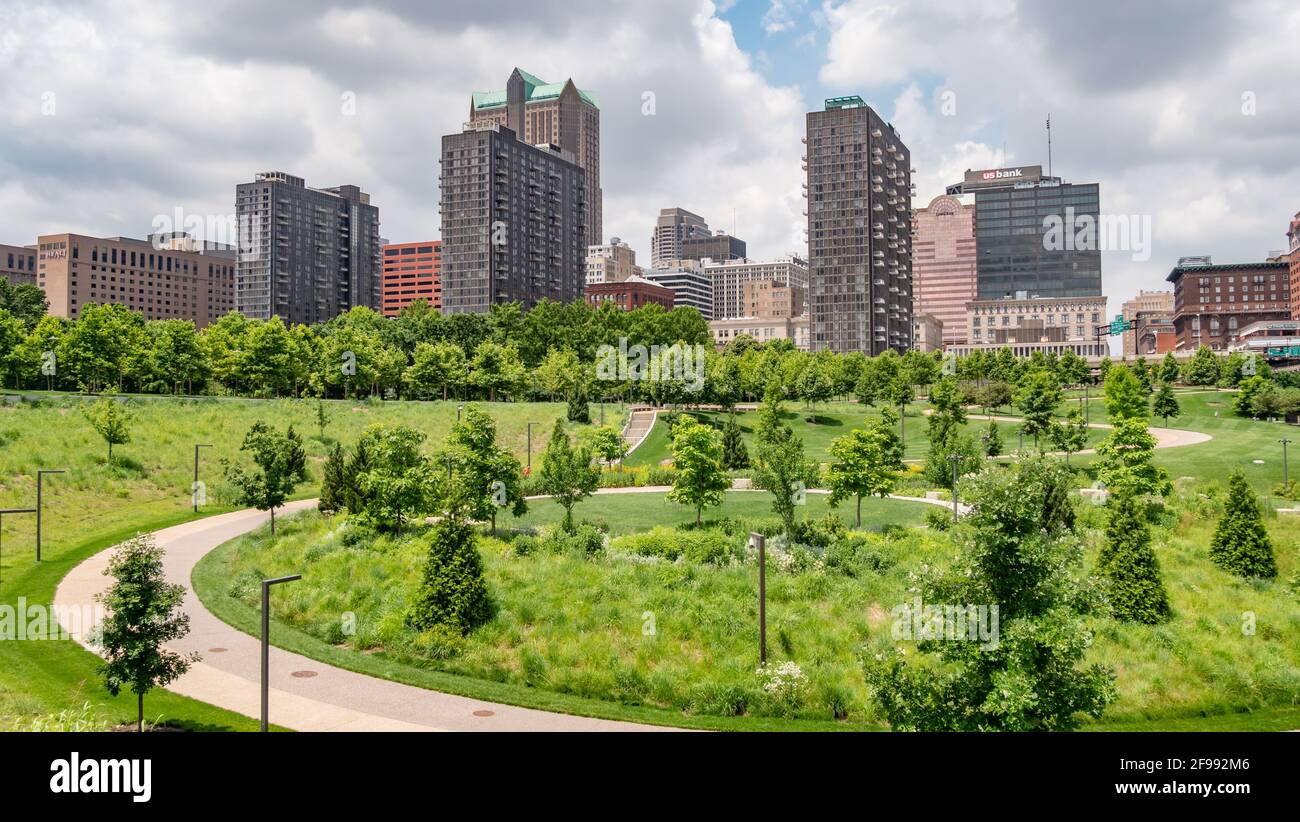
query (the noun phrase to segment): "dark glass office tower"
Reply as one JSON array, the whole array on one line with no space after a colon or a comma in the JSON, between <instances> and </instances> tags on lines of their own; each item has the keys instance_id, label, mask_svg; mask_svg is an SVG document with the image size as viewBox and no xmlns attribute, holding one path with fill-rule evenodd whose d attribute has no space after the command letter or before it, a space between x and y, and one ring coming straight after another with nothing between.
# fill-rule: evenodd
<instances>
[{"instance_id":1,"label":"dark glass office tower","mask_svg":"<svg viewBox=\"0 0 1300 822\"><path fill-rule=\"evenodd\" d=\"M1100 238L1099 186L1095 184L1069 184L1052 177L1042 177L1040 166L967 173L966 193L974 192L977 263L977 299L1000 299L1021 292L1046 298L1095 296L1102 294ZM1094 240L1089 248L1078 248L1075 240L1090 222ZM972 184L972 176L981 180Z\"/></svg>"}]
</instances>

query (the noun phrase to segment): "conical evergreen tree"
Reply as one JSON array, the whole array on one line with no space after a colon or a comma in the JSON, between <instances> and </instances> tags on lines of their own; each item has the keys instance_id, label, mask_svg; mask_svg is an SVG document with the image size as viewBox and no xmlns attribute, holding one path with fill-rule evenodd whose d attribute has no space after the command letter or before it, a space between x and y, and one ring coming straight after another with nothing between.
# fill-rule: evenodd
<instances>
[{"instance_id":1,"label":"conical evergreen tree","mask_svg":"<svg viewBox=\"0 0 1300 822\"><path fill-rule=\"evenodd\" d=\"M743 441L741 431L733 413L729 418L723 430L722 443L722 465L725 470L733 470L747 468L750 462L748 453Z\"/></svg>"},{"instance_id":2,"label":"conical evergreen tree","mask_svg":"<svg viewBox=\"0 0 1300 822\"><path fill-rule=\"evenodd\" d=\"M585 390L578 386L569 395L567 411L567 418L568 422L590 423L590 411Z\"/></svg>"},{"instance_id":3,"label":"conical evergreen tree","mask_svg":"<svg viewBox=\"0 0 1300 822\"><path fill-rule=\"evenodd\" d=\"M1237 468L1229 479L1229 491L1224 513L1217 526L1211 542L1210 558L1225 571L1245 577L1276 578L1277 567L1272 546L1262 520L1260 507L1241 470Z\"/></svg>"},{"instance_id":4,"label":"conical evergreen tree","mask_svg":"<svg viewBox=\"0 0 1300 822\"><path fill-rule=\"evenodd\" d=\"M417 629L426 630L441 626L465 634L493 618L495 608L486 583L473 529L463 515L463 511L450 510L436 523L428 540L429 546L421 583L407 617L408 622Z\"/></svg>"},{"instance_id":5,"label":"conical evergreen tree","mask_svg":"<svg viewBox=\"0 0 1300 822\"><path fill-rule=\"evenodd\" d=\"M990 419L985 436L985 454L989 457L995 457L1001 455L1003 448L1003 443L1000 431L995 420Z\"/></svg>"},{"instance_id":6,"label":"conical evergreen tree","mask_svg":"<svg viewBox=\"0 0 1300 822\"><path fill-rule=\"evenodd\" d=\"M1107 506L1109 516L1106 531L1106 540L1098 556L1098 569L1115 618L1123 621L1156 624L1167 621L1172 615L1167 593L1162 581L1158 561L1150 545L1151 535L1140 510L1138 498L1130 492L1120 491L1112 495Z\"/></svg>"},{"instance_id":7,"label":"conical evergreen tree","mask_svg":"<svg viewBox=\"0 0 1300 822\"><path fill-rule=\"evenodd\" d=\"M347 456L341 444L335 443L323 467L322 481L317 508L323 513L330 514L336 513L346 508L347 484Z\"/></svg>"}]
</instances>

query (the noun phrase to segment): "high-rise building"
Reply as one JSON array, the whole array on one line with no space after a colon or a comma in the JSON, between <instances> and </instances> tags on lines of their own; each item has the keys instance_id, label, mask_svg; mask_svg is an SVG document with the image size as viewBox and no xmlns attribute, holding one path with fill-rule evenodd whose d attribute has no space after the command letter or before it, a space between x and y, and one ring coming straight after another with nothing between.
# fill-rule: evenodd
<instances>
[{"instance_id":1,"label":"high-rise building","mask_svg":"<svg viewBox=\"0 0 1300 822\"><path fill-rule=\"evenodd\" d=\"M673 266L646 270L643 275L645 279L670 289L674 294L674 307L685 306L697 309L705 320L712 320L714 316L713 293L710 277L704 273L699 264L693 261L683 260Z\"/></svg>"},{"instance_id":2,"label":"high-rise building","mask_svg":"<svg viewBox=\"0 0 1300 822\"><path fill-rule=\"evenodd\" d=\"M808 262L797 256L792 255L782 259L764 262L745 260L705 263L702 270L710 278L713 295L712 299L714 316L718 319L728 319L748 316L744 298L744 285L750 282L776 282L797 287L800 291L806 305L808 281Z\"/></svg>"},{"instance_id":3,"label":"high-rise building","mask_svg":"<svg viewBox=\"0 0 1300 822\"><path fill-rule=\"evenodd\" d=\"M1124 332L1122 336L1122 354L1126 357L1135 357L1139 352L1138 340L1143 328L1154 325L1169 326L1172 322L1174 314L1174 294L1170 291L1147 291L1143 290L1135 297L1121 304L1121 316L1133 326L1131 330Z\"/></svg>"},{"instance_id":4,"label":"high-rise building","mask_svg":"<svg viewBox=\"0 0 1300 822\"><path fill-rule=\"evenodd\" d=\"M1060 177L1043 176L1041 165L965 172L964 182L948 187L947 194L974 194L977 265L977 299L984 300L999 299L1024 292L1044 297L1084 297L1102 294L1099 185L1063 183Z\"/></svg>"},{"instance_id":5,"label":"high-rise building","mask_svg":"<svg viewBox=\"0 0 1300 822\"><path fill-rule=\"evenodd\" d=\"M916 315L927 314L940 321L943 331L943 344L960 344L968 341L966 304L976 299L976 247L974 206L949 195L942 195L933 199L928 206L917 210L914 217L913 265L914 305Z\"/></svg>"},{"instance_id":6,"label":"high-rise building","mask_svg":"<svg viewBox=\"0 0 1300 822\"><path fill-rule=\"evenodd\" d=\"M69 233L42 235L37 240L37 284L45 291L50 315L77 320L86 304L120 304L143 315L146 320L180 319L193 321L198 328L205 327L236 308L236 254L233 248L211 244L198 244L195 251L171 247L169 242L154 243L144 240L122 237L99 238Z\"/></svg>"},{"instance_id":7,"label":"high-rise building","mask_svg":"<svg viewBox=\"0 0 1300 822\"><path fill-rule=\"evenodd\" d=\"M236 287L237 310L253 319L266 319L276 315L287 323L319 324L358 306L380 309L381 255L378 208L370 203L369 195L353 184L324 189L307 187L303 178L276 171L257 174L253 182L236 185L239 250Z\"/></svg>"},{"instance_id":8,"label":"high-rise building","mask_svg":"<svg viewBox=\"0 0 1300 822\"><path fill-rule=\"evenodd\" d=\"M807 229L809 248L809 303L812 350L860 351L875 355L891 348L901 352L911 349L912 320L911 203L912 194L910 153L891 124L885 121L858 96L827 99L824 108L806 115Z\"/></svg>"},{"instance_id":9,"label":"high-rise building","mask_svg":"<svg viewBox=\"0 0 1300 822\"><path fill-rule=\"evenodd\" d=\"M434 309L442 309L441 262L441 241L424 241L407 243L383 245L383 270L381 295L383 316L394 317L405 307L415 301L424 300Z\"/></svg>"},{"instance_id":10,"label":"high-rise building","mask_svg":"<svg viewBox=\"0 0 1300 822\"><path fill-rule=\"evenodd\" d=\"M611 238L610 244L591 246L587 249L586 266L586 281L587 285L621 282L640 274L641 269L636 264L635 251L618 237Z\"/></svg>"},{"instance_id":11,"label":"high-rise building","mask_svg":"<svg viewBox=\"0 0 1300 822\"><path fill-rule=\"evenodd\" d=\"M671 264L678 260L684 259L684 241L695 239L710 239L712 234L706 222L698 215L681 208L674 207L661 209L652 234L651 243L651 266L657 268Z\"/></svg>"},{"instance_id":12,"label":"high-rise building","mask_svg":"<svg viewBox=\"0 0 1300 822\"><path fill-rule=\"evenodd\" d=\"M585 174L572 153L550 144L535 147L519 140L514 129L490 121L467 124L465 132L443 136L441 152L441 196L442 280L444 313L485 313L495 304L519 301L527 309L544 299L568 303L582 298L585 276L587 213Z\"/></svg>"},{"instance_id":13,"label":"high-rise building","mask_svg":"<svg viewBox=\"0 0 1300 822\"><path fill-rule=\"evenodd\" d=\"M36 274L36 247L13 246L0 244L0 279L4 279L14 286L25 284L35 284L37 279Z\"/></svg>"},{"instance_id":14,"label":"high-rise building","mask_svg":"<svg viewBox=\"0 0 1300 822\"><path fill-rule=\"evenodd\" d=\"M708 237L688 237L681 241L681 258L699 261L707 259L722 261L745 259L747 247L745 242L721 230Z\"/></svg>"},{"instance_id":15,"label":"high-rise building","mask_svg":"<svg viewBox=\"0 0 1300 822\"><path fill-rule=\"evenodd\" d=\"M600 112L595 95L590 91L578 89L572 79L559 83L548 83L516 67L508 79L505 91L474 92L471 99L470 123L491 122L511 129L528 145L554 145L571 154L585 173L587 213L583 246L599 245L603 239L603 199L600 168Z\"/></svg>"},{"instance_id":16,"label":"high-rise building","mask_svg":"<svg viewBox=\"0 0 1300 822\"><path fill-rule=\"evenodd\" d=\"M1166 278L1174 287L1174 328L1177 336L1176 347L1178 351L1191 352L1205 345L1217 351L1230 351L1239 340L1241 330L1255 323L1289 320L1292 301L1290 285L1290 266L1286 260L1235 264L1213 264L1211 257L1190 257L1181 259Z\"/></svg>"},{"instance_id":17,"label":"high-rise building","mask_svg":"<svg viewBox=\"0 0 1300 822\"><path fill-rule=\"evenodd\" d=\"M1300 320L1300 212L1295 217L1291 222L1287 233L1289 252L1290 308L1292 319Z\"/></svg>"}]
</instances>

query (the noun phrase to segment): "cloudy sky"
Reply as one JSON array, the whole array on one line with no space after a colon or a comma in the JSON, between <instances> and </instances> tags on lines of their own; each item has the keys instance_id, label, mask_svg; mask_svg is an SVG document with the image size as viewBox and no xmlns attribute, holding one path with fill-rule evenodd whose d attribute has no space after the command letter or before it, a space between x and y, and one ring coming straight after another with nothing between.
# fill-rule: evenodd
<instances>
[{"instance_id":1,"label":"cloudy sky","mask_svg":"<svg viewBox=\"0 0 1300 822\"><path fill-rule=\"evenodd\" d=\"M859 94L896 125L913 154L920 207L969 168L1046 163L1045 119L1053 119L1054 171L1068 181L1101 183L1103 212L1152 225L1149 260L1133 249L1106 254L1103 268L1112 310L1140 288L1159 288L1177 257L1210 253L1218 261L1254 260L1285 246L1285 227L1300 207L1300 7L1291 0L1098 0L1068 4L1053 0L828 0L635 0L395 0L365 4L232 0L177 6L128 0L4 1L0 22L0 243L27 244L46 231L144 236L160 215L225 215L233 211L234 185L266 170L288 170L318 187L359 184L381 208L382 235L396 242L436 237L438 140L466 120L470 91L501 87L515 64L549 81L572 77L601 100L605 233L628 240L646 260L653 217L662 206L681 205L746 239L755 258L803 250L800 154L804 113L831 95Z\"/></svg>"}]
</instances>

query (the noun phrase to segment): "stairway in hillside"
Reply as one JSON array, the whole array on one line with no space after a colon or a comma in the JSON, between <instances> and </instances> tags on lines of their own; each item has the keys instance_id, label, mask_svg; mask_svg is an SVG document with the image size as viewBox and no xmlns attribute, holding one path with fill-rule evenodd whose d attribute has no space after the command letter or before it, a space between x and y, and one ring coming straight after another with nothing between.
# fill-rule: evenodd
<instances>
[{"instance_id":1,"label":"stairway in hillside","mask_svg":"<svg viewBox=\"0 0 1300 822\"><path fill-rule=\"evenodd\" d=\"M633 408L631 412L627 423L622 434L624 440L628 446L628 454L632 453L644 440L652 429L656 418L657 410L648 408Z\"/></svg>"}]
</instances>

